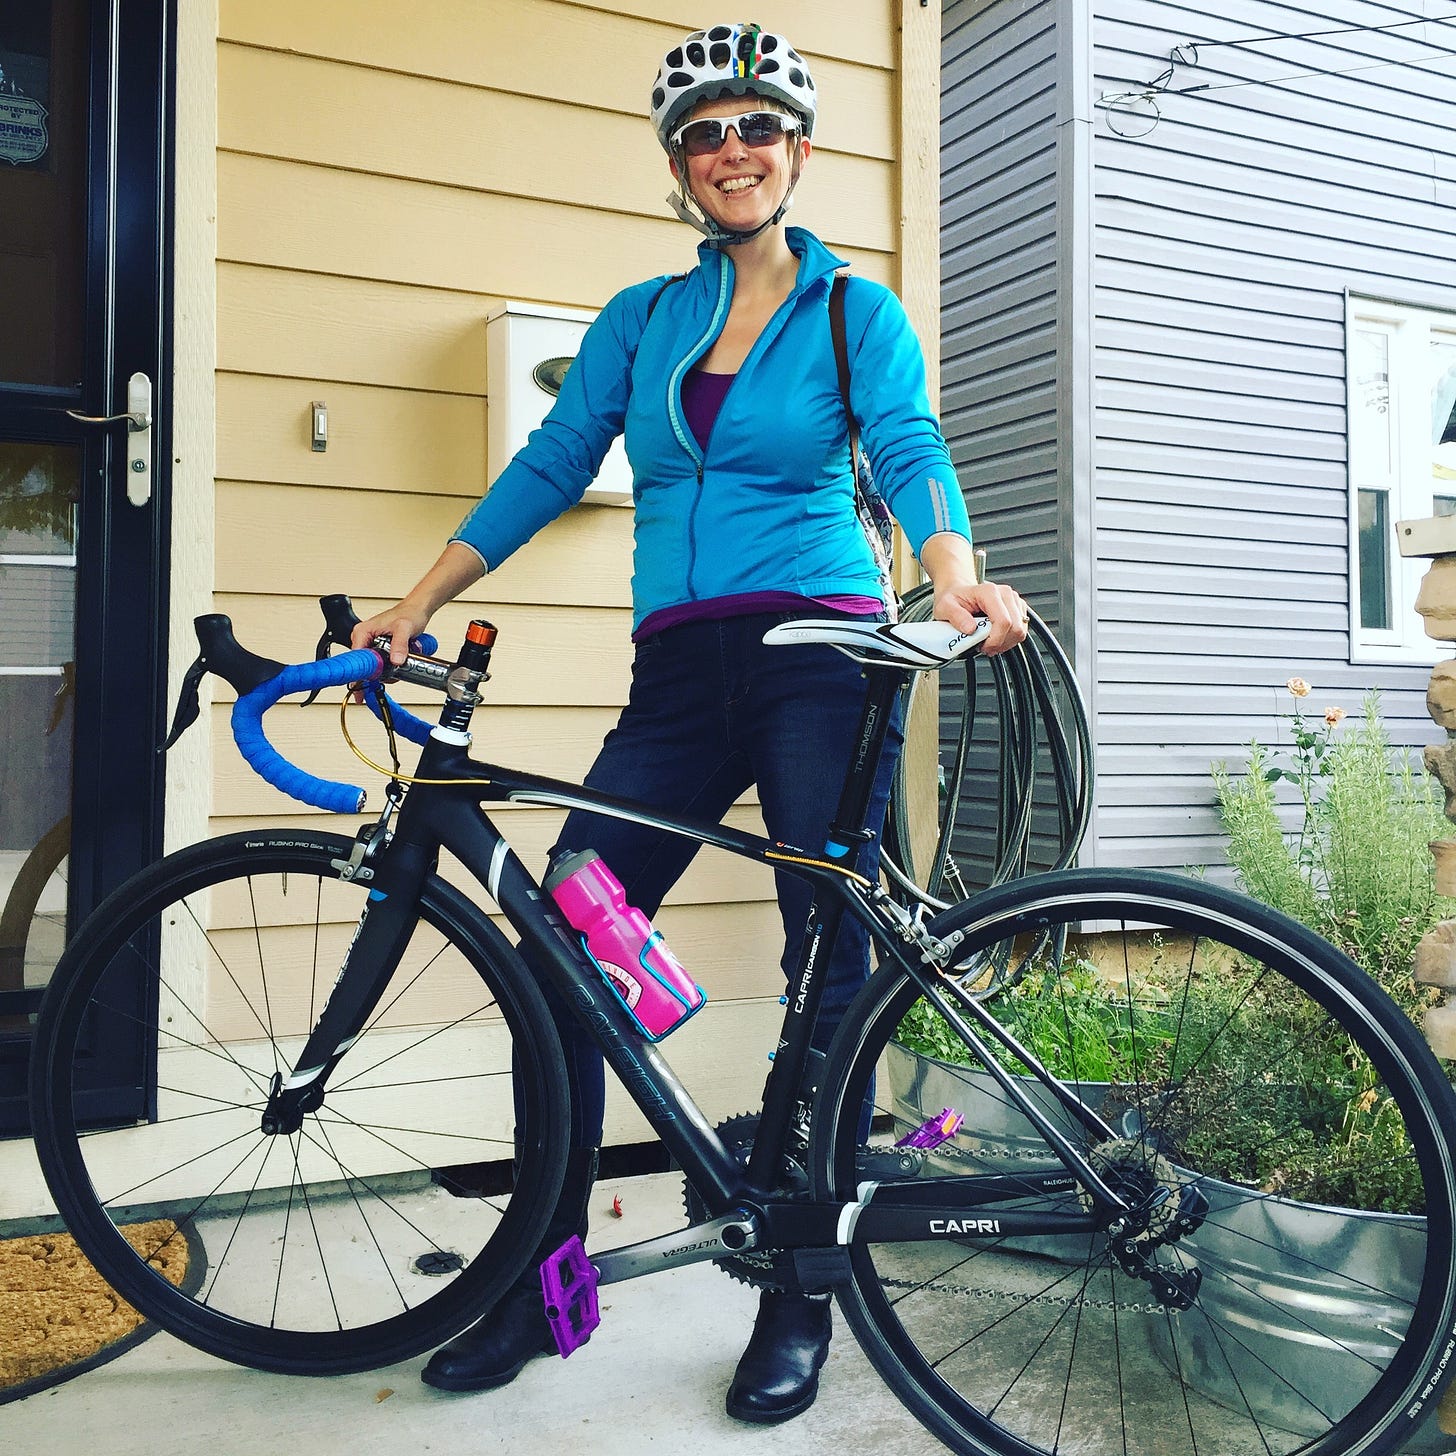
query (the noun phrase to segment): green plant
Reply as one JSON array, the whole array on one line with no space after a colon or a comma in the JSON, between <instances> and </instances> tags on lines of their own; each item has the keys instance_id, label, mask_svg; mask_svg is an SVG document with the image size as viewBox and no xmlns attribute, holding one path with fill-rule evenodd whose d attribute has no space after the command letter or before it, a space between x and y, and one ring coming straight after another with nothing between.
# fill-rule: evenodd
<instances>
[{"instance_id":1,"label":"green plant","mask_svg":"<svg viewBox=\"0 0 1456 1456\"><path fill-rule=\"evenodd\" d=\"M1380 718L1378 693L1366 694L1363 720L1349 724L1342 709L1332 708L1312 723L1298 705L1310 689L1297 677L1286 684L1297 705L1287 717L1291 746L1282 753L1251 742L1246 774L1236 779L1223 764L1214 764L1213 776L1231 864L1245 892L1302 922L1344 950L1411 1014L1430 1002L1429 994L1413 986L1408 975L1417 942L1452 906L1435 895L1429 841L1447 832L1440 796L1406 753L1393 749ZM1278 788L1285 783L1297 794L1295 828L1286 830L1281 820Z\"/></svg>"},{"instance_id":2,"label":"green plant","mask_svg":"<svg viewBox=\"0 0 1456 1456\"><path fill-rule=\"evenodd\" d=\"M1124 986L1101 977L1090 960L1072 955L1058 969L1045 962L1031 968L995 994L991 1003L995 1016L1029 1052L1058 1077L1085 1082L1116 1082L1131 1075L1137 1059L1147 1055L1151 1047L1173 1037L1173 1026L1156 991L1137 987L1130 996ZM970 1062L969 1052L931 1004L918 1000L899 1026L896 1039L910 1050L960 1065ZM1011 1071L1024 1072L1025 1065L1005 1052L998 1059Z\"/></svg>"}]
</instances>

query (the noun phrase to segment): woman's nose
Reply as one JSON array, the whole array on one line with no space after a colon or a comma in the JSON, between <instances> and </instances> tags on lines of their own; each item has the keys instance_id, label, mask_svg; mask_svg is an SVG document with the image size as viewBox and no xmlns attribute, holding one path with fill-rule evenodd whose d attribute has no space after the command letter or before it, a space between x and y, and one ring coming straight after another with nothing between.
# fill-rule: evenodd
<instances>
[{"instance_id":1,"label":"woman's nose","mask_svg":"<svg viewBox=\"0 0 1456 1456\"><path fill-rule=\"evenodd\" d=\"M727 129L719 155L729 157L741 157L747 155L748 149L742 142L735 127L730 125Z\"/></svg>"}]
</instances>

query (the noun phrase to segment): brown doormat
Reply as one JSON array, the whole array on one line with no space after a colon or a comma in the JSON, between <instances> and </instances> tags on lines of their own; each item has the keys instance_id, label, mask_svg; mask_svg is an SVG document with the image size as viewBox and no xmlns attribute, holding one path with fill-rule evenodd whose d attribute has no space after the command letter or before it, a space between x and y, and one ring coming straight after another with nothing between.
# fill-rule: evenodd
<instances>
[{"instance_id":1,"label":"brown doormat","mask_svg":"<svg viewBox=\"0 0 1456 1456\"><path fill-rule=\"evenodd\" d=\"M110 1289L68 1234L41 1234L0 1241L0 1404L20 1399L111 1360L151 1334L155 1329ZM120 1230L137 1251L150 1250L149 1259L173 1285L184 1285L192 1259L187 1240L169 1220L125 1226Z\"/></svg>"}]
</instances>

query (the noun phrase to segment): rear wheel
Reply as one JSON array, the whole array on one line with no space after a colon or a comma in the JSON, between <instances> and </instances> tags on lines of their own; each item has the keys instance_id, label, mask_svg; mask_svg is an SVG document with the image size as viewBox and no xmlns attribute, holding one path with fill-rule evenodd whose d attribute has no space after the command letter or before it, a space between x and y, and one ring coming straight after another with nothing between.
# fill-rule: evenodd
<instances>
[{"instance_id":1,"label":"rear wheel","mask_svg":"<svg viewBox=\"0 0 1456 1456\"><path fill-rule=\"evenodd\" d=\"M273 1079L287 1076L326 1000L369 889L340 877L353 841L313 832L260 831L213 840L164 859L127 883L95 912L57 966L36 1029L31 1086L36 1142L46 1179L66 1224L105 1278L142 1313L195 1347L258 1368L317 1374L372 1368L416 1354L465 1327L524 1267L557 1197L565 1156L568 1096L560 1044L538 989L511 946L461 894L436 879L428 883L410 944L368 1023L330 1076L324 1101L294 1134L266 1135L260 1121ZM525 1155L511 1176L517 1137Z\"/></svg>"},{"instance_id":2,"label":"rear wheel","mask_svg":"<svg viewBox=\"0 0 1456 1456\"><path fill-rule=\"evenodd\" d=\"M861 1181L948 1180L940 1208L968 1208L976 1174L1011 1174L1016 1195L981 1207L950 1236L925 1242L850 1243L841 1303L866 1352L907 1405L956 1450L1012 1456L1075 1451L1085 1456L1232 1456L1389 1452L1413 1437L1452 1354L1455 1097L1410 1017L1330 945L1268 909L1201 882L1138 872L1092 871L1037 876L955 908L930 923L935 936L963 936L953 953L971 990L950 994L964 1022L983 1006L1081 1099L1062 1107L1016 1051L980 1049L902 973L881 972L850 1009L830 1054L813 1120L812 1175L817 1198L855 1202ZM1131 1248L1101 1232L1004 1237L993 1227L998 1210L1086 1213L1093 1203L987 1069L994 1059L1128 1203L1140 1208ZM966 1117L962 1131L936 1151L917 1155L856 1146L861 1100L870 1092L878 1119L871 1144L892 1145L947 1107ZM901 1038L937 1052L934 1058L906 1053Z\"/></svg>"}]
</instances>

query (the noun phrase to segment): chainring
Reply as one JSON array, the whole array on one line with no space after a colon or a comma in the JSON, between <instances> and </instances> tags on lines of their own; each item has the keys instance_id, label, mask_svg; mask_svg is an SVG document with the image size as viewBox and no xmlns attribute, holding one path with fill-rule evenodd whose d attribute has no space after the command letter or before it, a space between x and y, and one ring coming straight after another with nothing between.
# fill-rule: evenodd
<instances>
[{"instance_id":1,"label":"chainring","mask_svg":"<svg viewBox=\"0 0 1456 1456\"><path fill-rule=\"evenodd\" d=\"M717 1258L712 1262L735 1279L760 1289L781 1290L798 1288L791 1251L768 1249L755 1249ZM757 1113L745 1113L727 1119L717 1125L716 1131L726 1147L742 1167L747 1165L758 1123ZM807 1193L809 1184L806 1170L786 1153L780 1188L789 1193ZM711 1217L700 1195L684 1180L684 1204L690 1223L700 1223Z\"/></svg>"}]
</instances>

